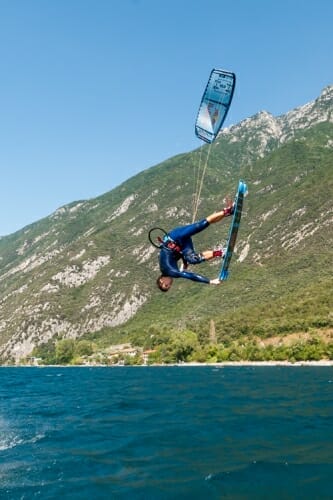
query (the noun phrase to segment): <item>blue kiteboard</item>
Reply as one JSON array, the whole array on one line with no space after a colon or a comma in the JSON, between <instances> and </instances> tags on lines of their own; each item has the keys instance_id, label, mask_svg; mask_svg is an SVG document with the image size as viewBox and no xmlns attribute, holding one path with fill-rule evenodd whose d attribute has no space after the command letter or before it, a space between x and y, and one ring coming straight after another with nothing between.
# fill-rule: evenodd
<instances>
[{"instance_id":1,"label":"blue kiteboard","mask_svg":"<svg viewBox=\"0 0 333 500\"><path fill-rule=\"evenodd\" d=\"M223 263L221 271L218 278L222 281L227 279L229 274L229 267L230 263L233 253L236 242L238 231L240 224L242 212L244 197L247 192L247 187L244 181L240 180L239 182L238 189L235 200L235 208L232 220L230 226L227 244L225 252L223 259Z\"/></svg>"}]
</instances>

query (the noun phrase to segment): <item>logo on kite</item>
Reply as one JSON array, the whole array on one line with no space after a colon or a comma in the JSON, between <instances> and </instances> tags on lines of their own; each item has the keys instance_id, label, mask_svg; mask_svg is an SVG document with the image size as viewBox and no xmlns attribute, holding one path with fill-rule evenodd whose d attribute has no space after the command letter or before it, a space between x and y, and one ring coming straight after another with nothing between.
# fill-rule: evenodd
<instances>
[{"instance_id":1,"label":"logo on kite","mask_svg":"<svg viewBox=\"0 0 333 500\"><path fill-rule=\"evenodd\" d=\"M212 143L217 136L222 126L228 112L232 99L234 91L236 78L235 74L224 70L212 69L207 85L202 98L197 117L195 127L195 132L197 137L208 143Z\"/></svg>"}]
</instances>

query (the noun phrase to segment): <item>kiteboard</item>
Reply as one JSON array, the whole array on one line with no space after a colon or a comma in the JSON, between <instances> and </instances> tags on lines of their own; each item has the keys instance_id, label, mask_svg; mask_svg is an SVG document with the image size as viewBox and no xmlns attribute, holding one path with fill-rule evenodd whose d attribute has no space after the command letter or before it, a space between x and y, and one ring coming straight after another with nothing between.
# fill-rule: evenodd
<instances>
[{"instance_id":1,"label":"kiteboard","mask_svg":"<svg viewBox=\"0 0 333 500\"><path fill-rule=\"evenodd\" d=\"M222 268L218 278L222 281L227 279L229 274L229 267L230 263L233 253L236 242L238 231L240 224L242 212L244 196L247 194L247 187L244 181L240 180L239 182L238 189L235 200L235 207L233 217L231 222L229 231L227 244L223 260Z\"/></svg>"}]
</instances>

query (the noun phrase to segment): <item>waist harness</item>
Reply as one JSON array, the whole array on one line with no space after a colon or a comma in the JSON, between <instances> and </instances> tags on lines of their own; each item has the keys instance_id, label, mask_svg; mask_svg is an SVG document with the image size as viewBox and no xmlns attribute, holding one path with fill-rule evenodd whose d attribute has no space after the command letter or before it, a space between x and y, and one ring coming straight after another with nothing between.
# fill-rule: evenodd
<instances>
[{"instance_id":1,"label":"waist harness","mask_svg":"<svg viewBox=\"0 0 333 500\"><path fill-rule=\"evenodd\" d=\"M173 252L182 256L182 249L180 245L169 236L167 235L162 238L159 238L159 239L161 246Z\"/></svg>"}]
</instances>

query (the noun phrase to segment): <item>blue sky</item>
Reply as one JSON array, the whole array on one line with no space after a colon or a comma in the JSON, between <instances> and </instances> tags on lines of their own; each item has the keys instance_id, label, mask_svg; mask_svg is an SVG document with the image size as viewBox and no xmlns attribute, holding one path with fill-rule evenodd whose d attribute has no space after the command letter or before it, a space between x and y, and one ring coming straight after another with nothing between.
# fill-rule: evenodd
<instances>
[{"instance_id":1,"label":"blue sky","mask_svg":"<svg viewBox=\"0 0 333 500\"><path fill-rule=\"evenodd\" d=\"M302 0L281 0L275 3L264 0L166 0L0 0L0 57L1 61L0 98L0 166L1 170L0 199L0 235L9 234L51 213L59 207L75 200L92 198L110 190L135 174L176 154L192 150L200 145L194 134L194 123L199 103L211 69L215 67L235 72L237 76L236 90L225 126L230 126L264 109L277 116L316 98L325 86L333 83L333 2L329 0L306 2Z\"/></svg>"}]
</instances>

